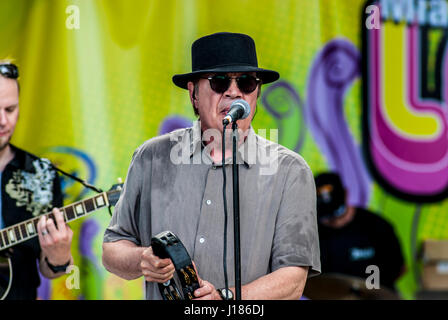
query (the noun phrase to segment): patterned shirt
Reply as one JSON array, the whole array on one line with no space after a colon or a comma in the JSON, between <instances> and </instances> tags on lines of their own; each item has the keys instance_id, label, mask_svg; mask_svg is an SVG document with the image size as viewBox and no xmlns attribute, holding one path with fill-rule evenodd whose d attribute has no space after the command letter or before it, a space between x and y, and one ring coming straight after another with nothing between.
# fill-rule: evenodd
<instances>
[{"instance_id":1,"label":"patterned shirt","mask_svg":"<svg viewBox=\"0 0 448 320\"><path fill-rule=\"evenodd\" d=\"M3 223L5 227L12 225L48 212L54 207L62 207L63 199L58 175L50 166L50 162L45 159L40 159L16 147L10 145L15 154L14 158L7 165L2 173L1 180L1 202ZM36 237L12 247L13 253L11 258L13 273L11 288L6 299L23 300L36 299L37 289L40 283L37 267L37 261L40 257L40 245L37 237Z\"/></svg>"}]
</instances>

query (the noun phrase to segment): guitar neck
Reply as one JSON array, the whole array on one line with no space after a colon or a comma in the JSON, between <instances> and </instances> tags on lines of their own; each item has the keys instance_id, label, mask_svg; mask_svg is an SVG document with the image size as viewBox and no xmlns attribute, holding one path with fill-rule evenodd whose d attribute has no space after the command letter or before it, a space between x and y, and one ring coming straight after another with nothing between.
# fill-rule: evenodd
<instances>
[{"instance_id":1,"label":"guitar neck","mask_svg":"<svg viewBox=\"0 0 448 320\"><path fill-rule=\"evenodd\" d=\"M0 251L11 247L35 237L38 236L37 231L37 224L41 217L40 215L36 217L0 230ZM70 222L109 205L109 201L107 192L104 192L87 199L79 201L59 209L62 213L64 218L64 222ZM52 212L44 214L47 218L52 218L54 222L56 220Z\"/></svg>"}]
</instances>

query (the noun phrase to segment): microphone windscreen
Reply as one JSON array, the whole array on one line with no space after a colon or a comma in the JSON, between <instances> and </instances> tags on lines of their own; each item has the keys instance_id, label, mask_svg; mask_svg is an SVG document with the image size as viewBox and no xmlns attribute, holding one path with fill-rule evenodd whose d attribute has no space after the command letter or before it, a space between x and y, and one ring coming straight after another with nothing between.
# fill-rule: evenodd
<instances>
[{"instance_id":1,"label":"microphone windscreen","mask_svg":"<svg viewBox=\"0 0 448 320\"><path fill-rule=\"evenodd\" d=\"M238 100L233 101L230 107L231 110L233 107L237 107L239 106L243 108L244 112L243 116L239 119L244 119L248 117L251 111L250 106L248 102L242 99L238 99Z\"/></svg>"}]
</instances>

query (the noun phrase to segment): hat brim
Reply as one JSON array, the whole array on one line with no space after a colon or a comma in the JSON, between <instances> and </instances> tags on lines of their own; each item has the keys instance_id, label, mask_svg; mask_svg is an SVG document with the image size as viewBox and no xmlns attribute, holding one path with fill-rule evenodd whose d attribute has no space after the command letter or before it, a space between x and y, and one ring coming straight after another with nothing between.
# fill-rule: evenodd
<instances>
[{"instance_id":1,"label":"hat brim","mask_svg":"<svg viewBox=\"0 0 448 320\"><path fill-rule=\"evenodd\" d=\"M275 71L260 68L251 66L224 66L222 67L204 70L199 70L194 72L183 74L174 75L172 78L173 83L177 86L184 89L188 89L188 82L189 82L196 78L201 74L211 73L228 72L256 72L258 77L262 80L262 84L265 84L273 82L279 79L279 73Z\"/></svg>"}]
</instances>

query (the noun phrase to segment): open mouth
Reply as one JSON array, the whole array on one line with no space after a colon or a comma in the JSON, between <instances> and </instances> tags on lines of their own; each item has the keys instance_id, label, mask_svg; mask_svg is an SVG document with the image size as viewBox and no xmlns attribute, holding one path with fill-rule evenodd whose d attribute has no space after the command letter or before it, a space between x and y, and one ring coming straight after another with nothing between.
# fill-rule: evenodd
<instances>
[{"instance_id":1,"label":"open mouth","mask_svg":"<svg viewBox=\"0 0 448 320\"><path fill-rule=\"evenodd\" d=\"M220 114L225 116L229 112L230 108L223 108L225 109L221 110Z\"/></svg>"}]
</instances>

